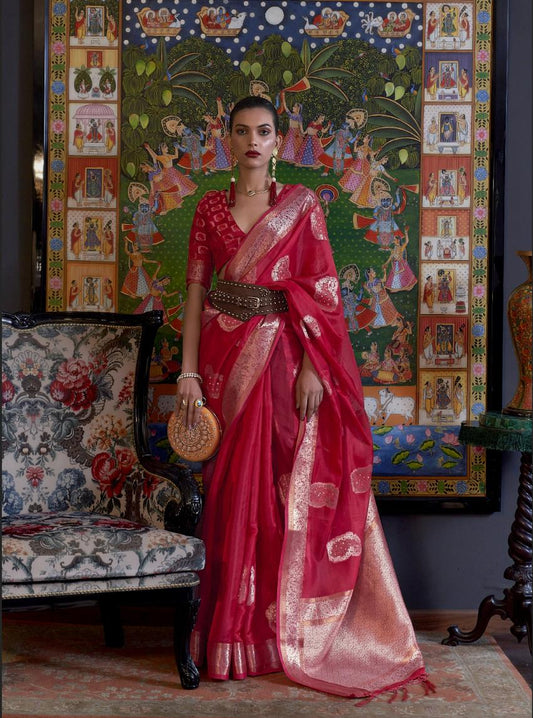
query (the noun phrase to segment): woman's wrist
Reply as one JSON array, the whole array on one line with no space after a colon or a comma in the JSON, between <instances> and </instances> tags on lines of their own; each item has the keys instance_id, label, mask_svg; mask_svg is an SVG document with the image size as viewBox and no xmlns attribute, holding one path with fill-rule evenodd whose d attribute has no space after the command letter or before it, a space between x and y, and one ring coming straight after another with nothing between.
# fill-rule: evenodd
<instances>
[{"instance_id":1,"label":"woman's wrist","mask_svg":"<svg viewBox=\"0 0 533 718\"><path fill-rule=\"evenodd\" d=\"M177 377L176 381L177 383L184 379L192 378L198 380L201 384L203 380L200 374L196 372L183 372Z\"/></svg>"}]
</instances>

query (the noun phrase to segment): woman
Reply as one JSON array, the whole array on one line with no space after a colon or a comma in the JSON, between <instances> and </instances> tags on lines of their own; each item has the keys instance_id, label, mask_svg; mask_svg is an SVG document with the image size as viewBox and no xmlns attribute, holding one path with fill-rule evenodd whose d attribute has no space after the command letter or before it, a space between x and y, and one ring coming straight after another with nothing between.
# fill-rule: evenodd
<instances>
[{"instance_id":1,"label":"woman","mask_svg":"<svg viewBox=\"0 0 533 718\"><path fill-rule=\"evenodd\" d=\"M390 298L385 286L386 278L386 270L383 271L382 277L378 277L375 268L371 267L365 270L365 276L366 280L363 286L370 296L370 308L376 315L371 325L372 329L396 324L400 320L401 316Z\"/></svg>"},{"instance_id":2,"label":"woman","mask_svg":"<svg viewBox=\"0 0 533 718\"><path fill-rule=\"evenodd\" d=\"M433 281L433 277L430 275L428 275L424 284L422 301L425 303L428 309L429 313L433 313L433 307L435 299L435 287Z\"/></svg>"},{"instance_id":3,"label":"woman","mask_svg":"<svg viewBox=\"0 0 533 718\"><path fill-rule=\"evenodd\" d=\"M124 251L128 258L128 269L121 288L121 293L133 298L141 297L144 298L149 294L151 282L151 278L143 265L148 264L156 264L160 268L160 263L156 260L150 260L145 258L137 243L125 238L124 243ZM131 245L131 250L128 246Z\"/></svg>"},{"instance_id":4,"label":"woman","mask_svg":"<svg viewBox=\"0 0 533 718\"><path fill-rule=\"evenodd\" d=\"M404 241L398 236L394 236L393 243L389 257L383 265L384 271L390 263L389 273L386 280L385 285L389 292L409 291L414 287L418 280L408 264L407 257L407 246L409 242L408 229L408 225L405 228L405 237Z\"/></svg>"},{"instance_id":5,"label":"woman","mask_svg":"<svg viewBox=\"0 0 533 718\"><path fill-rule=\"evenodd\" d=\"M72 195L76 203L79 205L82 203L83 199L84 182L80 172L76 172L74 178L72 182Z\"/></svg>"},{"instance_id":6,"label":"woman","mask_svg":"<svg viewBox=\"0 0 533 718\"><path fill-rule=\"evenodd\" d=\"M113 122L108 121L105 126L105 142L106 152L111 152L116 144L116 133L115 128Z\"/></svg>"},{"instance_id":7,"label":"woman","mask_svg":"<svg viewBox=\"0 0 533 718\"><path fill-rule=\"evenodd\" d=\"M454 416L457 420L459 418L463 409L464 403L464 393L462 384L460 376L457 376L454 382L453 391L452 403Z\"/></svg>"},{"instance_id":8,"label":"woman","mask_svg":"<svg viewBox=\"0 0 533 718\"><path fill-rule=\"evenodd\" d=\"M80 251L81 253L82 232L79 226L79 222L75 221L73 225L71 232L70 241L71 239L70 247L71 251L74 255L75 259L79 259Z\"/></svg>"},{"instance_id":9,"label":"woman","mask_svg":"<svg viewBox=\"0 0 533 718\"><path fill-rule=\"evenodd\" d=\"M464 100L469 92L470 86L470 82L467 69L463 67L461 70L459 80L459 92L460 98Z\"/></svg>"},{"instance_id":10,"label":"woman","mask_svg":"<svg viewBox=\"0 0 533 718\"><path fill-rule=\"evenodd\" d=\"M339 180L339 184L343 190L351 194L356 192L370 174L370 164L374 154L371 148L371 135L365 135L360 143L356 137L354 148L354 159L343 175Z\"/></svg>"},{"instance_id":11,"label":"woman","mask_svg":"<svg viewBox=\"0 0 533 718\"><path fill-rule=\"evenodd\" d=\"M75 19L74 30L75 36L80 43L83 40L86 34L86 20L85 13L84 9L75 8Z\"/></svg>"},{"instance_id":12,"label":"woman","mask_svg":"<svg viewBox=\"0 0 533 718\"><path fill-rule=\"evenodd\" d=\"M106 33L106 37L109 43L109 44L113 44L116 39L118 34L117 29L117 24L113 15L110 13L107 7L105 11L106 13L107 24Z\"/></svg>"},{"instance_id":13,"label":"woman","mask_svg":"<svg viewBox=\"0 0 533 718\"><path fill-rule=\"evenodd\" d=\"M305 131L305 136L301 143L295 158L295 165L301 167L319 168L321 165L319 158L323 152L323 148L320 137L329 129L331 123L325 123L325 115L320 113L315 120L310 122Z\"/></svg>"},{"instance_id":14,"label":"woman","mask_svg":"<svg viewBox=\"0 0 533 718\"><path fill-rule=\"evenodd\" d=\"M434 10L429 12L427 23L427 27L426 36L428 41L432 47L434 47L438 36L439 21Z\"/></svg>"},{"instance_id":15,"label":"woman","mask_svg":"<svg viewBox=\"0 0 533 718\"><path fill-rule=\"evenodd\" d=\"M209 114L205 114L203 118L206 123L206 150L213 154L213 159L208 166L208 169L212 171L221 171L231 169L231 152L225 135L224 124L220 115L214 117Z\"/></svg>"},{"instance_id":16,"label":"woman","mask_svg":"<svg viewBox=\"0 0 533 718\"><path fill-rule=\"evenodd\" d=\"M386 177L394 182L397 179L387 172L386 167L388 163L388 157L376 158L375 153L371 151L369 156L370 164L368 171L364 170L363 182L356 188L349 198L349 201L362 208L374 208L380 203L381 195L378 197L373 190L373 182L375 178L382 177Z\"/></svg>"},{"instance_id":17,"label":"woman","mask_svg":"<svg viewBox=\"0 0 533 718\"><path fill-rule=\"evenodd\" d=\"M215 679L239 678L284 670L291 679L320 690L353 697L370 697L420 680L430 689L414 634L395 579L370 488L372 465L372 442L356 365L344 321L339 286L320 203L313 192L300 185L279 187L269 175L268 162L280 143L277 112L269 101L255 95L236 103L230 118L230 143L240 171L233 191L209 191L198 204L191 231L184 330L182 371L177 384L177 405L187 426L196 424L203 396L222 422L223 436L217 456L203 467L207 499L201 529L209 559L202 577L200 614L193 636L193 655L199 664L207 657L208 674ZM376 630L376 602L388 623ZM208 294L214 269L218 275L218 288ZM238 301L249 306L247 319ZM251 309L261 301L267 306Z\"/></svg>"},{"instance_id":18,"label":"woman","mask_svg":"<svg viewBox=\"0 0 533 718\"><path fill-rule=\"evenodd\" d=\"M428 74L426 80L426 90L429 96L428 99L431 100L435 100L437 96L438 78L438 74L437 74L434 66L430 66Z\"/></svg>"},{"instance_id":19,"label":"woman","mask_svg":"<svg viewBox=\"0 0 533 718\"><path fill-rule=\"evenodd\" d=\"M83 151L84 143L84 132L82 128L80 123L76 123L75 129L73 135L73 143L79 153Z\"/></svg>"},{"instance_id":20,"label":"woman","mask_svg":"<svg viewBox=\"0 0 533 718\"><path fill-rule=\"evenodd\" d=\"M463 205L467 197L469 197L469 186L466 171L464 167L460 167L458 171L458 204Z\"/></svg>"},{"instance_id":21,"label":"woman","mask_svg":"<svg viewBox=\"0 0 533 718\"><path fill-rule=\"evenodd\" d=\"M111 220L108 220L104 226L103 236L101 250L105 257L109 257L113 254L114 248L114 234L112 229Z\"/></svg>"},{"instance_id":22,"label":"woman","mask_svg":"<svg viewBox=\"0 0 533 718\"><path fill-rule=\"evenodd\" d=\"M283 139L279 152L280 159L293 164L296 160L299 149L304 137L302 106L300 103L295 103L290 111L287 106L283 90L280 94L281 109L285 112L289 119L289 128Z\"/></svg>"},{"instance_id":23,"label":"woman","mask_svg":"<svg viewBox=\"0 0 533 718\"><path fill-rule=\"evenodd\" d=\"M434 172L430 172L427 181L424 193L425 198L430 206L434 206L437 195L437 183L436 178Z\"/></svg>"},{"instance_id":24,"label":"woman","mask_svg":"<svg viewBox=\"0 0 533 718\"><path fill-rule=\"evenodd\" d=\"M157 154L146 141L143 145L153 160L153 173L150 177L150 206L157 208L156 213L162 216L172 209L180 208L183 203L183 199L196 191L197 185L173 166L174 161L180 156L176 150L171 154L166 142L161 142Z\"/></svg>"}]
</instances>

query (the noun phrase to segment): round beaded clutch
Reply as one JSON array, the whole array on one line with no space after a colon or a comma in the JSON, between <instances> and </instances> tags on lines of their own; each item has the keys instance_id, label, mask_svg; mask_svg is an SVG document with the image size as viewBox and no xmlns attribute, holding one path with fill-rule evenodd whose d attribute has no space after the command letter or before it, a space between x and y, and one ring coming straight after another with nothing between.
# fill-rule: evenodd
<instances>
[{"instance_id":1,"label":"round beaded clutch","mask_svg":"<svg viewBox=\"0 0 533 718\"><path fill-rule=\"evenodd\" d=\"M181 414L173 413L169 418L167 430L170 445L179 457L192 462L206 461L214 455L218 449L221 436L221 429L217 416L204 405L201 410L200 421L192 428L187 427L183 424Z\"/></svg>"}]
</instances>

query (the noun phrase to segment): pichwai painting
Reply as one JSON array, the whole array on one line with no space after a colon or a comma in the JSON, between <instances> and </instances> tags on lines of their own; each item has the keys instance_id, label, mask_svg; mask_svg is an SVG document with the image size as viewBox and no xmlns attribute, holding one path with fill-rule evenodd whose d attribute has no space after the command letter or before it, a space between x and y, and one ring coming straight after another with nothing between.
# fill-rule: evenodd
<instances>
[{"instance_id":1,"label":"pichwai painting","mask_svg":"<svg viewBox=\"0 0 533 718\"><path fill-rule=\"evenodd\" d=\"M364 385L365 407L374 433L374 491L379 497L451 499L486 495L486 460L483 450L459 444L459 424L484 412L486 399L490 186L490 146L493 3L489 0L458 2L400 2L213 0L50 0L47 26L48 86L46 227L47 239L46 282L47 309L140 312L158 308L165 314L152 363L151 413L153 422L164 422L173 408L174 379L179 371L189 229L197 201L208 189L228 187L231 173L227 118L234 102L249 93L267 96L278 109L283 136L277 171L279 182L302 183L314 190L323 207L336 262L346 324Z\"/></svg>"}]
</instances>

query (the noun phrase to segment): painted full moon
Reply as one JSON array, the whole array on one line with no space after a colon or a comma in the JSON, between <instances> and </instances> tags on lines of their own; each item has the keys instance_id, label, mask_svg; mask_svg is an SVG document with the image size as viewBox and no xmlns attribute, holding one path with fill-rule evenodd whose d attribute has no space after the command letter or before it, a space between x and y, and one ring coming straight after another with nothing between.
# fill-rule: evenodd
<instances>
[{"instance_id":1,"label":"painted full moon","mask_svg":"<svg viewBox=\"0 0 533 718\"><path fill-rule=\"evenodd\" d=\"M284 17L284 12L282 8L278 6L273 6L268 8L265 12L265 18L268 23L272 25L279 25L283 21Z\"/></svg>"}]
</instances>

